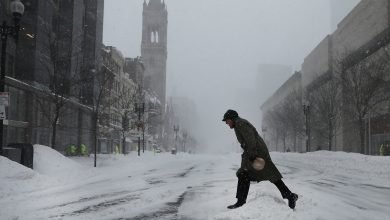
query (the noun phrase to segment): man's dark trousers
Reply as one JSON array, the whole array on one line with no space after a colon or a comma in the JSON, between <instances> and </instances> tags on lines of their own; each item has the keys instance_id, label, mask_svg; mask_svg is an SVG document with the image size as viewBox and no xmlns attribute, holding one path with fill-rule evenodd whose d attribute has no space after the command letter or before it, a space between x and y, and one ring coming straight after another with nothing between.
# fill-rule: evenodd
<instances>
[{"instance_id":1,"label":"man's dark trousers","mask_svg":"<svg viewBox=\"0 0 390 220\"><path fill-rule=\"evenodd\" d=\"M240 203L246 203L246 201L248 194L250 186L250 178L248 174L243 172L238 175L238 181L237 188L236 197ZM273 184L277 187L281 194L284 199L288 198L291 194L291 192L281 179L280 179L276 181L272 181Z\"/></svg>"}]
</instances>

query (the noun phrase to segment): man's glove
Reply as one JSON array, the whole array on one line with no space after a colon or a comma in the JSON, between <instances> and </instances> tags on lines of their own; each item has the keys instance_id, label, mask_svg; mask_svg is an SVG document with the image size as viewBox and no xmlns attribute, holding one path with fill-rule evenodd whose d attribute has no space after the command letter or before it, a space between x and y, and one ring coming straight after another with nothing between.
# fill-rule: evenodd
<instances>
[{"instance_id":1,"label":"man's glove","mask_svg":"<svg viewBox=\"0 0 390 220\"><path fill-rule=\"evenodd\" d=\"M256 156L250 156L249 158L250 162L252 162L258 157Z\"/></svg>"},{"instance_id":2,"label":"man's glove","mask_svg":"<svg viewBox=\"0 0 390 220\"><path fill-rule=\"evenodd\" d=\"M247 169L240 168L236 173L236 175L238 178L239 179L247 180L249 181L250 179L249 174Z\"/></svg>"}]
</instances>

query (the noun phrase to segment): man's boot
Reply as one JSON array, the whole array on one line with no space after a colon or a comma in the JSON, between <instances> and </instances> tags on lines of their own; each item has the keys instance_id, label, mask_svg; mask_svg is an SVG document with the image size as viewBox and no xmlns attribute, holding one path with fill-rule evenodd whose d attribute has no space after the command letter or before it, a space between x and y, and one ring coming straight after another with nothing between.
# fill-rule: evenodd
<instances>
[{"instance_id":1,"label":"man's boot","mask_svg":"<svg viewBox=\"0 0 390 220\"><path fill-rule=\"evenodd\" d=\"M237 202L234 204L227 207L229 209L233 209L238 208L245 204L246 203L246 199L249 191L250 183L249 181L245 180L241 180L239 179L238 181L236 197L237 198Z\"/></svg>"},{"instance_id":2,"label":"man's boot","mask_svg":"<svg viewBox=\"0 0 390 220\"><path fill-rule=\"evenodd\" d=\"M291 192L281 179L274 182L272 182L279 190L281 194L284 199L288 199L288 204L291 209L294 209L296 205L296 201L298 200L298 195L294 193Z\"/></svg>"},{"instance_id":3,"label":"man's boot","mask_svg":"<svg viewBox=\"0 0 390 220\"><path fill-rule=\"evenodd\" d=\"M231 209L235 209L240 207L246 203L247 202L242 202L244 201L237 200L237 202L235 204L231 205L230 205L226 208Z\"/></svg>"},{"instance_id":4,"label":"man's boot","mask_svg":"<svg viewBox=\"0 0 390 220\"><path fill-rule=\"evenodd\" d=\"M291 209L294 209L296 205L296 201L298 200L298 195L294 193L291 193L288 197L288 204Z\"/></svg>"}]
</instances>

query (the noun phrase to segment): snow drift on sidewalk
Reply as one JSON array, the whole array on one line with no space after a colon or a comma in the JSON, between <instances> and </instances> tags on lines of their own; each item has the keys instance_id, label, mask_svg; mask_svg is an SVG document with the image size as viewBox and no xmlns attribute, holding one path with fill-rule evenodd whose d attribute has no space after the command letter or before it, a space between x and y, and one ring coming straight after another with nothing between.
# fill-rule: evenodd
<instances>
[{"instance_id":1,"label":"snow drift on sidewalk","mask_svg":"<svg viewBox=\"0 0 390 220\"><path fill-rule=\"evenodd\" d=\"M85 177L93 175L95 173L91 170L92 166L88 167L83 166L49 147L41 145L34 145L34 170L39 173L45 175L49 176L63 183L69 183L80 179L84 179Z\"/></svg>"},{"instance_id":2,"label":"snow drift on sidewalk","mask_svg":"<svg viewBox=\"0 0 390 220\"><path fill-rule=\"evenodd\" d=\"M0 188L0 198L8 197L8 196L17 194L18 193L22 193L34 190L41 189L54 184L56 182L49 178L41 175L34 171L20 164L10 160L7 158L0 156L0 181L1 179Z\"/></svg>"},{"instance_id":3,"label":"snow drift on sidewalk","mask_svg":"<svg viewBox=\"0 0 390 220\"><path fill-rule=\"evenodd\" d=\"M34 145L34 159L33 170L13 161L12 161L7 158L0 156L0 199L11 195L22 194L26 192L39 190L58 185L61 183L68 183L83 175L83 177L87 176L86 168L82 166L70 159L64 156L58 152L46 146L38 145ZM89 174L93 174L93 172L88 172Z\"/></svg>"}]
</instances>

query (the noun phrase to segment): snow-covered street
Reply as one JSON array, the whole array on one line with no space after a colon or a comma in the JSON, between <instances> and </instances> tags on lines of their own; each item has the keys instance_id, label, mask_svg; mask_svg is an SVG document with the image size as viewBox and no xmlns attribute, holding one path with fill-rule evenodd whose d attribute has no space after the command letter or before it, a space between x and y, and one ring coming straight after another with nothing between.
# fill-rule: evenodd
<instances>
[{"instance_id":1,"label":"snow-covered street","mask_svg":"<svg viewBox=\"0 0 390 220\"><path fill-rule=\"evenodd\" d=\"M93 158L83 158L79 157L68 159L47 147L35 146L35 154L34 171L33 171L0 156L0 219L154 219L300 219L388 219L390 215L389 205L390 201L390 157L379 157L348 153L324 151L304 154L290 153L271 153L273 160L284 176L284 181L291 190L299 195L296 210L291 210L274 185L268 182L252 184L250 189L247 204L237 210L228 210L226 206L235 203L236 179L235 174L240 162L240 154L216 155L194 155L184 154L172 155L167 153L155 154L148 152L138 157L134 154L128 155L98 155L98 168L93 168Z\"/></svg>"}]
</instances>

